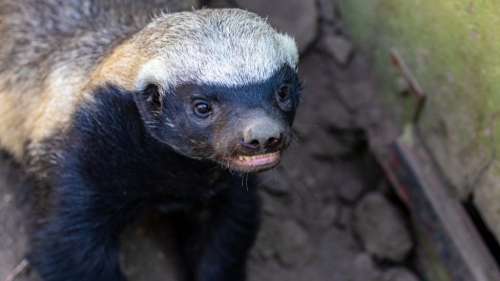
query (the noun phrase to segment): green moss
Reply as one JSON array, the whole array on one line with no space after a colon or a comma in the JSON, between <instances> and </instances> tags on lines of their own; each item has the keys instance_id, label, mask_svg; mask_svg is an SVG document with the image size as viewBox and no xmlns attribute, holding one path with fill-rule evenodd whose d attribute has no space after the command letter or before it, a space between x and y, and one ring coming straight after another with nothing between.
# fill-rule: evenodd
<instances>
[{"instance_id":1,"label":"green moss","mask_svg":"<svg viewBox=\"0 0 500 281\"><path fill-rule=\"evenodd\" d=\"M411 1L389 0L342 0L341 9L354 40L372 54L381 80L382 91L402 122L408 118L409 106L401 106L394 90L394 71L389 62L389 50L394 47L400 52L429 96L429 104L421 125L428 136L440 138L448 152L437 151L443 158L455 158L458 166L467 162L467 156L486 155L495 149L500 151L500 125L500 32L496 32L500 23L500 1L492 0L417 0Z\"/></svg>"}]
</instances>

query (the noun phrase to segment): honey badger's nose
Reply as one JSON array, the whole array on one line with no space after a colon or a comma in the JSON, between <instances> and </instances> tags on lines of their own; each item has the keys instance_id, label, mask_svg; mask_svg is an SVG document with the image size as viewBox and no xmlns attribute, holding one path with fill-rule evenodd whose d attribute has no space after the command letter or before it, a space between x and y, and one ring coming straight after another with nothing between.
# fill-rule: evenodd
<instances>
[{"instance_id":1,"label":"honey badger's nose","mask_svg":"<svg viewBox=\"0 0 500 281\"><path fill-rule=\"evenodd\" d=\"M281 146L283 139L283 134L284 130L282 126L274 120L270 118L266 117L252 120L247 124L243 131L242 145L247 148L253 150L274 150Z\"/></svg>"}]
</instances>

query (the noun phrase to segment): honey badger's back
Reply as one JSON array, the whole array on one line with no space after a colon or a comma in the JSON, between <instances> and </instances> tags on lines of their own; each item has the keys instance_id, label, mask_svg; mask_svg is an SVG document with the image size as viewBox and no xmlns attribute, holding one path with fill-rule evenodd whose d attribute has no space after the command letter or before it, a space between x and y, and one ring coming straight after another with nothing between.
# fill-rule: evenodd
<instances>
[{"instance_id":1,"label":"honey badger's back","mask_svg":"<svg viewBox=\"0 0 500 281\"><path fill-rule=\"evenodd\" d=\"M145 1L123 0L22 0L15 1L0 0L0 37L2 41L0 45L0 147L11 153L19 160L36 157L37 151L45 151L36 147L44 139L53 135L59 130L67 126L74 108L79 102L81 89L88 81L89 75L101 58L119 42L145 25L152 15L166 9L171 11L181 8L180 0L155 0ZM27 149L30 145L29 154L35 155L27 155Z\"/></svg>"}]
</instances>

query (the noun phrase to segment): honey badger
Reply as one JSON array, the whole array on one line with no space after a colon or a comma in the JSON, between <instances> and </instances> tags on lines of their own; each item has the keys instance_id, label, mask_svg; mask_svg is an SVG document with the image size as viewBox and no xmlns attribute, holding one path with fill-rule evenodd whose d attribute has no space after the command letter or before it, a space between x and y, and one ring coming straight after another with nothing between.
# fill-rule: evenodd
<instances>
[{"instance_id":1,"label":"honey badger","mask_svg":"<svg viewBox=\"0 0 500 281\"><path fill-rule=\"evenodd\" d=\"M118 262L119 234L128 223L139 216L145 209L160 205L176 217L180 254L185 264L186 280L244 280L246 255L254 241L259 223L258 203L255 188L241 188L242 178L245 174L269 169L277 165L291 138L291 127L300 96L300 85L297 73L298 53L293 39L276 31L257 15L238 9L206 9L183 12L162 13L160 8L167 8L173 1L91 0L0 0L0 146L7 151L41 182L50 185L54 195L48 223L36 234L30 260L44 281L125 281Z\"/></svg>"}]
</instances>

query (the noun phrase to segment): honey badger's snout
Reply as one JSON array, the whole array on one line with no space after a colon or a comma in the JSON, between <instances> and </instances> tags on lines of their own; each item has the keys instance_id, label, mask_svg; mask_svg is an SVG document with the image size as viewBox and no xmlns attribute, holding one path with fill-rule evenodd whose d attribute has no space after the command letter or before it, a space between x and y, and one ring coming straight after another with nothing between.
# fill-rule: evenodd
<instances>
[{"instance_id":1,"label":"honey badger's snout","mask_svg":"<svg viewBox=\"0 0 500 281\"><path fill-rule=\"evenodd\" d=\"M269 117L263 116L264 117L253 118L246 122L243 128L243 134L241 144L244 148L250 152L257 153L266 153L278 151L279 149L283 147L285 130L283 125Z\"/></svg>"},{"instance_id":2,"label":"honey badger's snout","mask_svg":"<svg viewBox=\"0 0 500 281\"><path fill-rule=\"evenodd\" d=\"M238 127L240 128L239 133L239 141L236 145L236 149L233 150L233 154L225 158L224 162L230 169L243 172L256 172L266 170L274 167L280 163L281 157L281 152L286 148L289 130L286 125L278 119L273 118L264 114L262 115L258 114L251 117L243 118Z\"/></svg>"}]
</instances>

